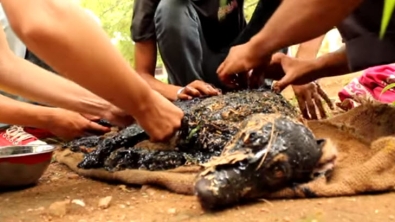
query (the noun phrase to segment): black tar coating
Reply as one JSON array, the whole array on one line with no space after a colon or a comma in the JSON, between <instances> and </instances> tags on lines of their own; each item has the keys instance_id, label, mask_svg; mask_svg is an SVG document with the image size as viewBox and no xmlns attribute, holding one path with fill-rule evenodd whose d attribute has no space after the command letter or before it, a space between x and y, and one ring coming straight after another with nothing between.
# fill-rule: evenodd
<instances>
[{"instance_id":1,"label":"black tar coating","mask_svg":"<svg viewBox=\"0 0 395 222\"><path fill-rule=\"evenodd\" d=\"M186 101L176 101L175 105L181 108L185 113L181 128L177 134L176 139L175 151L147 151L139 149L145 147L135 147L138 142L149 138L140 127L133 125L122 131L121 135L116 135L105 138L91 137L73 141L64 146L73 147L73 151L78 151L78 147L82 146L91 147L94 143L98 144L97 148L94 152L85 155L85 159L78 166L85 169L104 167L109 170L135 169L162 170L173 168L190 163L195 164L199 164L207 162L211 157L220 155L225 144L232 139L234 135L238 132L240 122L252 114L257 113L281 113L282 115L296 117L296 110L281 95L271 92L266 89L257 89L255 90L248 90L224 94L226 95L204 98L197 98ZM128 149L119 149L123 147Z\"/></svg>"},{"instance_id":2,"label":"black tar coating","mask_svg":"<svg viewBox=\"0 0 395 222\"><path fill-rule=\"evenodd\" d=\"M129 147L133 146L139 142L150 138L138 125L134 125L121 130L117 135L99 140L96 150L91 153L85 155L85 157L81 163L79 163L78 167L87 169L94 168L98 168L103 166L105 159L109 156L111 152L119 148L124 147ZM92 137L86 141L87 143L96 142L97 137ZM75 147L74 143L69 143L71 144L65 146L71 147Z\"/></svg>"},{"instance_id":3,"label":"black tar coating","mask_svg":"<svg viewBox=\"0 0 395 222\"><path fill-rule=\"evenodd\" d=\"M229 154L249 150L254 156L232 164L224 164L215 166L215 170L200 176L195 185L196 194L203 208L209 210L235 204L241 201L260 197L264 194L288 187L295 183L303 183L312 179L311 175L322 154L322 147L325 141L323 140L316 140L311 131L303 125L295 123L284 117L280 117L275 120L275 128L272 133L272 122L267 123L261 127L260 131L247 129L246 131L241 130L235 137L236 141L225 151ZM261 163L263 155L259 152L266 149L269 151L261 167L257 168ZM251 119L244 122L251 124ZM268 148L270 139L271 141L270 148ZM222 153L221 157L228 155Z\"/></svg>"}]
</instances>

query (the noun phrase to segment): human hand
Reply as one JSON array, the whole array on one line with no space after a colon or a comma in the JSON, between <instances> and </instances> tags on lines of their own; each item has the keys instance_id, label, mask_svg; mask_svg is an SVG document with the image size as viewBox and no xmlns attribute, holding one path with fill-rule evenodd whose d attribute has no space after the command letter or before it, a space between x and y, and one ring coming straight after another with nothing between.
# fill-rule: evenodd
<instances>
[{"instance_id":1,"label":"human hand","mask_svg":"<svg viewBox=\"0 0 395 222\"><path fill-rule=\"evenodd\" d=\"M199 80L195 80L195 81L180 89L177 94L177 98L183 100L189 100L193 98L194 97L200 97L205 95L212 96L218 95L222 92L209 84L204 82L204 81Z\"/></svg>"},{"instance_id":2,"label":"human hand","mask_svg":"<svg viewBox=\"0 0 395 222\"><path fill-rule=\"evenodd\" d=\"M134 123L135 123L135 119L128 113L121 109L113 105L111 105L104 116L103 117L104 119L108 121L113 125L124 128L125 127L129 126Z\"/></svg>"},{"instance_id":3,"label":"human hand","mask_svg":"<svg viewBox=\"0 0 395 222\"><path fill-rule=\"evenodd\" d=\"M294 85L292 86L301 112L305 119L318 119L316 111L316 107L318 110L322 119L327 117L325 110L323 106L321 98L324 100L331 110L335 109L334 108L333 104L328 96L322 89L318 83L314 82L303 85L298 85L300 86Z\"/></svg>"},{"instance_id":4,"label":"human hand","mask_svg":"<svg viewBox=\"0 0 395 222\"><path fill-rule=\"evenodd\" d=\"M165 141L171 138L179 128L184 114L181 109L176 106L167 99L159 94L157 91L151 90L150 94L145 98L145 102L139 110L134 116L136 121L147 133L150 137L150 141L157 142Z\"/></svg>"},{"instance_id":5,"label":"human hand","mask_svg":"<svg viewBox=\"0 0 395 222\"><path fill-rule=\"evenodd\" d=\"M278 79L281 77L279 81L278 81L273 85L273 89L278 92L280 92L288 86L292 84L293 85L303 85L307 84L316 80L318 76L312 71L315 70L315 65L314 60L304 60L291 57L286 55L282 53L275 53L272 57L270 64L265 70L265 74L270 74L273 79Z\"/></svg>"},{"instance_id":6,"label":"human hand","mask_svg":"<svg viewBox=\"0 0 395 222\"><path fill-rule=\"evenodd\" d=\"M51 116L49 119L46 129L47 130L56 136L62 139L69 140L82 136L89 134L103 134L110 131L110 128L101 125L90 120L89 118L95 119L96 117L88 115L85 117L78 113L59 108L54 108Z\"/></svg>"},{"instance_id":7,"label":"human hand","mask_svg":"<svg viewBox=\"0 0 395 222\"><path fill-rule=\"evenodd\" d=\"M100 124L100 120L104 120L109 122L111 125L116 126L123 128L129 126L135 122L134 118L129 114L121 109L111 104L108 104L108 106L104 113L100 116L96 116L88 114L80 114L83 116L88 119L92 121Z\"/></svg>"},{"instance_id":8,"label":"human hand","mask_svg":"<svg viewBox=\"0 0 395 222\"><path fill-rule=\"evenodd\" d=\"M269 64L270 60L270 55L265 55L259 52L251 42L247 42L247 43L240 45L235 46L230 49L229 53L226 58L217 69L217 73L220 80L224 82L228 86L233 88L237 87L240 81L245 81L246 77L247 79L250 71L259 67L264 67Z\"/></svg>"}]
</instances>

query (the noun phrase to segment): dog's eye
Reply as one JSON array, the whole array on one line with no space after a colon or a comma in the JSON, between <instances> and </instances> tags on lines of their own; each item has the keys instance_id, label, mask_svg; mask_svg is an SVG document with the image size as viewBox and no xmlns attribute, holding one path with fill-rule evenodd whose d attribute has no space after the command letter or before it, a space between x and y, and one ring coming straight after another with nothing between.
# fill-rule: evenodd
<instances>
[{"instance_id":1,"label":"dog's eye","mask_svg":"<svg viewBox=\"0 0 395 222\"><path fill-rule=\"evenodd\" d=\"M314 177L312 178L315 178L319 177L323 174L320 172L316 172L315 173L314 172L312 176Z\"/></svg>"},{"instance_id":2,"label":"dog's eye","mask_svg":"<svg viewBox=\"0 0 395 222\"><path fill-rule=\"evenodd\" d=\"M256 132L252 132L247 134L244 136L244 143L246 144L250 144L254 143L259 136Z\"/></svg>"},{"instance_id":3,"label":"dog's eye","mask_svg":"<svg viewBox=\"0 0 395 222\"><path fill-rule=\"evenodd\" d=\"M251 140L255 140L257 138L258 134L255 132L253 132L249 134L249 139Z\"/></svg>"}]
</instances>

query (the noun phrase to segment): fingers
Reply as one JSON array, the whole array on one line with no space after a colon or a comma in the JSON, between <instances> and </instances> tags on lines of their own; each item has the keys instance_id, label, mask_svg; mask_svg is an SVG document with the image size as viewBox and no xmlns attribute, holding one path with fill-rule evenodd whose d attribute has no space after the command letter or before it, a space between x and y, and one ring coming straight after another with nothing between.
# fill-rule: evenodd
<instances>
[{"instance_id":1,"label":"fingers","mask_svg":"<svg viewBox=\"0 0 395 222\"><path fill-rule=\"evenodd\" d=\"M219 91L209 84L205 83L201 81L200 80L199 84L196 84L195 89L197 89L201 94L206 95L212 95L210 96L218 95L219 93Z\"/></svg>"},{"instance_id":2,"label":"fingers","mask_svg":"<svg viewBox=\"0 0 395 222\"><path fill-rule=\"evenodd\" d=\"M316 111L316 108L313 98L308 98L308 100L306 102L308 111L310 115L311 119L318 119Z\"/></svg>"},{"instance_id":3,"label":"fingers","mask_svg":"<svg viewBox=\"0 0 395 222\"><path fill-rule=\"evenodd\" d=\"M103 126L95 122L89 121L88 125L85 131L89 133L95 134L99 134L99 135L110 131L110 128L108 127Z\"/></svg>"},{"instance_id":4,"label":"fingers","mask_svg":"<svg viewBox=\"0 0 395 222\"><path fill-rule=\"evenodd\" d=\"M96 116L88 114L84 114L80 113L80 115L81 115L85 118L92 121L99 121L101 118L98 116Z\"/></svg>"},{"instance_id":5,"label":"fingers","mask_svg":"<svg viewBox=\"0 0 395 222\"><path fill-rule=\"evenodd\" d=\"M293 86L294 92L298 102L301 111L304 118L309 119L318 119L317 110L318 108L319 115L321 119L327 118L327 114L325 110L322 102L321 97L325 100L330 108L334 110L332 102L327 95L321 88L318 83L314 82L301 86Z\"/></svg>"},{"instance_id":6,"label":"fingers","mask_svg":"<svg viewBox=\"0 0 395 222\"><path fill-rule=\"evenodd\" d=\"M223 76L219 76L219 78L223 84L224 83L227 87L232 88L238 88L240 87L240 83L243 83L242 79L244 79L237 73L233 74L231 74Z\"/></svg>"},{"instance_id":7,"label":"fingers","mask_svg":"<svg viewBox=\"0 0 395 222\"><path fill-rule=\"evenodd\" d=\"M205 95L213 96L221 94L220 90L219 90L215 88L211 85L202 81L198 80L196 80L184 88L183 88L181 92L177 95L179 99L184 100L189 100L193 98L194 97L200 97L204 95Z\"/></svg>"},{"instance_id":8,"label":"fingers","mask_svg":"<svg viewBox=\"0 0 395 222\"><path fill-rule=\"evenodd\" d=\"M323 108L323 106L318 94L317 92L314 96L314 94L309 94L299 95L296 97L298 102L299 108L303 116L303 118L308 119L318 119L317 113L316 111L316 107L318 107L320 114L321 118L326 118L322 115L326 116L325 111Z\"/></svg>"},{"instance_id":9,"label":"fingers","mask_svg":"<svg viewBox=\"0 0 395 222\"><path fill-rule=\"evenodd\" d=\"M217 73L220 80L225 84L230 87L234 87L236 82L234 78L238 76L234 76L239 72L237 71L232 71L231 73L231 70L229 66L228 58L226 58L220 65L217 70Z\"/></svg>"},{"instance_id":10,"label":"fingers","mask_svg":"<svg viewBox=\"0 0 395 222\"><path fill-rule=\"evenodd\" d=\"M234 73L238 73L240 72L247 71L243 69L243 67L238 66L228 61L230 59L226 58L224 62L219 66L217 70L217 74L219 75L220 79L226 79L226 76Z\"/></svg>"},{"instance_id":11,"label":"fingers","mask_svg":"<svg viewBox=\"0 0 395 222\"><path fill-rule=\"evenodd\" d=\"M218 75L221 80L225 80L226 79L226 75L224 75L224 70L223 72L226 61L226 58L219 66L216 71Z\"/></svg>"},{"instance_id":12,"label":"fingers","mask_svg":"<svg viewBox=\"0 0 395 222\"><path fill-rule=\"evenodd\" d=\"M262 85L263 84L264 76L264 72L262 67L260 67L255 69L254 69L249 77L248 86L250 88L256 88Z\"/></svg>"},{"instance_id":13,"label":"fingers","mask_svg":"<svg viewBox=\"0 0 395 222\"><path fill-rule=\"evenodd\" d=\"M322 103L321 98L320 100L320 95L317 93L313 93L313 96L314 102L317 107L319 111L320 115L321 118L325 118L327 117L326 112Z\"/></svg>"},{"instance_id":14,"label":"fingers","mask_svg":"<svg viewBox=\"0 0 395 222\"><path fill-rule=\"evenodd\" d=\"M250 70L246 70L243 66L239 64L235 64L234 62L230 62L228 58L226 58L224 62L218 67L217 72L219 79L226 85L231 88L238 87L240 79L237 78L242 77L237 74L239 73L243 73L248 71Z\"/></svg>"},{"instance_id":15,"label":"fingers","mask_svg":"<svg viewBox=\"0 0 395 222\"><path fill-rule=\"evenodd\" d=\"M279 63L281 63L281 61L283 58L283 57L287 56L283 53L279 52L274 54L273 53L270 64Z\"/></svg>"},{"instance_id":16,"label":"fingers","mask_svg":"<svg viewBox=\"0 0 395 222\"><path fill-rule=\"evenodd\" d=\"M273 85L273 91L274 91L278 93L282 92L282 91L294 81L294 77L292 75L286 74L285 76L278 81Z\"/></svg>"},{"instance_id":17,"label":"fingers","mask_svg":"<svg viewBox=\"0 0 395 222\"><path fill-rule=\"evenodd\" d=\"M165 131L169 133L165 134L163 134L163 131L157 132L153 133L155 134L150 135L150 139L148 139L152 142L163 142L168 141L175 136L178 130L181 126L182 124L182 120L178 121L173 125L168 127Z\"/></svg>"},{"instance_id":18,"label":"fingers","mask_svg":"<svg viewBox=\"0 0 395 222\"><path fill-rule=\"evenodd\" d=\"M186 86L182 92L182 94L186 94L194 97L200 97L202 95L199 90L196 89L192 87L188 86Z\"/></svg>"},{"instance_id":19,"label":"fingers","mask_svg":"<svg viewBox=\"0 0 395 222\"><path fill-rule=\"evenodd\" d=\"M296 99L297 97L297 103L298 101L299 108L303 116L303 118L308 119L310 119L310 117L307 110L306 103L304 98L299 98L297 95Z\"/></svg>"},{"instance_id":20,"label":"fingers","mask_svg":"<svg viewBox=\"0 0 395 222\"><path fill-rule=\"evenodd\" d=\"M182 93L178 95L178 99L183 100L189 100L193 98L193 97L188 95L184 93Z\"/></svg>"},{"instance_id":21,"label":"fingers","mask_svg":"<svg viewBox=\"0 0 395 222\"><path fill-rule=\"evenodd\" d=\"M328 105L331 110L334 110L334 106L332 101L322 88L321 88L319 84L316 84L317 87L317 91L318 93L324 100Z\"/></svg>"}]
</instances>

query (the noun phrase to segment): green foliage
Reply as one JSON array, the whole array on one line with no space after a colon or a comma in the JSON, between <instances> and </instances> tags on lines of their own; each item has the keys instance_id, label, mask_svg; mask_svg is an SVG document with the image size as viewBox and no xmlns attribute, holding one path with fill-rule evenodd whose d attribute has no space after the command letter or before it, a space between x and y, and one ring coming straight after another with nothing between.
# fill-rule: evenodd
<instances>
[{"instance_id":1,"label":"green foliage","mask_svg":"<svg viewBox=\"0 0 395 222\"><path fill-rule=\"evenodd\" d=\"M393 11L395 7L395 0L385 0L384 6L382 19L381 24L380 34L380 38L383 38L387 27L390 20L392 16Z\"/></svg>"},{"instance_id":2,"label":"green foliage","mask_svg":"<svg viewBox=\"0 0 395 222\"><path fill-rule=\"evenodd\" d=\"M130 23L132 15L133 4L134 0L81 0L80 3L82 7L89 9L94 12L94 14L100 18L101 22L103 28L112 39L114 39L115 44L120 51L127 60L132 63L133 61L134 48L130 36Z\"/></svg>"},{"instance_id":3,"label":"green foliage","mask_svg":"<svg viewBox=\"0 0 395 222\"><path fill-rule=\"evenodd\" d=\"M390 83L392 84L389 84L385 87L383 89L380 95L381 95L387 91L391 89L395 88L395 83ZM395 105L395 101L394 101L390 104Z\"/></svg>"},{"instance_id":4,"label":"green foliage","mask_svg":"<svg viewBox=\"0 0 395 222\"><path fill-rule=\"evenodd\" d=\"M103 29L105 30L112 40L113 42L127 60L132 66L134 63L134 45L131 39L131 35L130 28L133 10L134 0L81 0L80 3L81 6L90 10L97 16L100 18ZM158 55L158 61L160 67L162 63L161 59Z\"/></svg>"},{"instance_id":5,"label":"green foliage","mask_svg":"<svg viewBox=\"0 0 395 222\"><path fill-rule=\"evenodd\" d=\"M257 4L259 0L246 0L244 4L244 7L245 17L248 22L251 18Z\"/></svg>"},{"instance_id":6,"label":"green foliage","mask_svg":"<svg viewBox=\"0 0 395 222\"><path fill-rule=\"evenodd\" d=\"M392 83L388 85L384 88L383 89L381 94L384 93L390 89L395 88L395 83Z\"/></svg>"}]
</instances>

